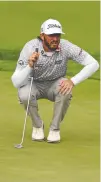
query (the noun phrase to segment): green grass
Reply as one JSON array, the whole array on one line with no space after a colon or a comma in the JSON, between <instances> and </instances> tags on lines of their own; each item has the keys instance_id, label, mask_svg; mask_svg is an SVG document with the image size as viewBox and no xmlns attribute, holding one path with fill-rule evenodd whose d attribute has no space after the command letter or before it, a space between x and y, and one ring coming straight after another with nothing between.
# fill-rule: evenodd
<instances>
[{"instance_id":1,"label":"green grass","mask_svg":"<svg viewBox=\"0 0 101 182\"><path fill-rule=\"evenodd\" d=\"M0 90L1 111L0 118L1 123L0 130L0 180L3 182L48 182L62 182L60 181L69 182L99 182L99 175L100 171L99 164L99 127L100 118L99 117L99 88L99 81L87 80L74 88L73 95L73 99L71 105L61 126L61 137L62 139L60 144L49 144L45 142L40 143L31 141L31 131L32 131L30 119L28 117L24 145L24 149L15 149L14 146L15 143L20 143L22 135L25 113L23 109L19 104L17 100L17 91L12 85L10 78L13 72L6 72L2 71L0 74L0 81L1 85ZM48 136L49 126L51 121L53 104L52 102L45 100L39 100L39 112L45 124L45 135Z\"/></svg>"}]
</instances>

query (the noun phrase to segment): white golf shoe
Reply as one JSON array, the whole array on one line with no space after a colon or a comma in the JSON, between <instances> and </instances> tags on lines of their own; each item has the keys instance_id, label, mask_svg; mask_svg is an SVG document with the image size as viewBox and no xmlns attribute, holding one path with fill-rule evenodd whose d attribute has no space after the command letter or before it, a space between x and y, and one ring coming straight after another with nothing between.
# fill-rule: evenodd
<instances>
[{"instance_id":1,"label":"white golf shoe","mask_svg":"<svg viewBox=\"0 0 101 182\"><path fill-rule=\"evenodd\" d=\"M39 128L37 128L33 127L32 136L32 140L35 141L43 141L44 139L44 131L43 127Z\"/></svg>"},{"instance_id":2,"label":"white golf shoe","mask_svg":"<svg viewBox=\"0 0 101 182\"><path fill-rule=\"evenodd\" d=\"M59 130L55 131L57 130L51 130L50 129L49 134L47 138L47 142L52 143L56 143L60 142L60 131Z\"/></svg>"}]
</instances>

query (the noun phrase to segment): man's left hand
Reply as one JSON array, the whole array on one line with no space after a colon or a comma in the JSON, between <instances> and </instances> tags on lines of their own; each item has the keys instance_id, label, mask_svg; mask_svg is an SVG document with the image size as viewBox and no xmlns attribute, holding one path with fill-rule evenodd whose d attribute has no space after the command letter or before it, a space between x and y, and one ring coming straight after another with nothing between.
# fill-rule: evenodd
<instances>
[{"instance_id":1,"label":"man's left hand","mask_svg":"<svg viewBox=\"0 0 101 182\"><path fill-rule=\"evenodd\" d=\"M73 82L69 79L70 80L61 80L59 86L60 86L59 93L64 94L62 95L69 94L72 90L72 89L74 86Z\"/></svg>"}]
</instances>

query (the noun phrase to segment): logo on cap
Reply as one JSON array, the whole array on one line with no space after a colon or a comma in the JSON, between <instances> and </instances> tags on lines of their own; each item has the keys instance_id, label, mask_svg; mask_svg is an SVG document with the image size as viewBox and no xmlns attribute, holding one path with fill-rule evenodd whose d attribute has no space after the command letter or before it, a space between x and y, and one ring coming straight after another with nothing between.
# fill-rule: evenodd
<instances>
[{"instance_id":1,"label":"logo on cap","mask_svg":"<svg viewBox=\"0 0 101 182\"><path fill-rule=\"evenodd\" d=\"M56 24L48 24L48 25L47 29L54 28L61 28L61 26Z\"/></svg>"}]
</instances>

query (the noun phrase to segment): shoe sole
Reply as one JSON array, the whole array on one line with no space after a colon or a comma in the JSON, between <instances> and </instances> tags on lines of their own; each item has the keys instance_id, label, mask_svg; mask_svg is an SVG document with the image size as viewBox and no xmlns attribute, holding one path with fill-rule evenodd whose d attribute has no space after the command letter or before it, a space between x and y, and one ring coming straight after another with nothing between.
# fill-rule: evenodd
<instances>
[{"instance_id":1,"label":"shoe sole","mask_svg":"<svg viewBox=\"0 0 101 182\"><path fill-rule=\"evenodd\" d=\"M60 143L60 140L56 141L51 141L47 140L48 143L54 143L52 144L56 143Z\"/></svg>"},{"instance_id":2,"label":"shoe sole","mask_svg":"<svg viewBox=\"0 0 101 182\"><path fill-rule=\"evenodd\" d=\"M32 139L32 141L36 141L41 142L47 140L44 138L42 139Z\"/></svg>"}]
</instances>

